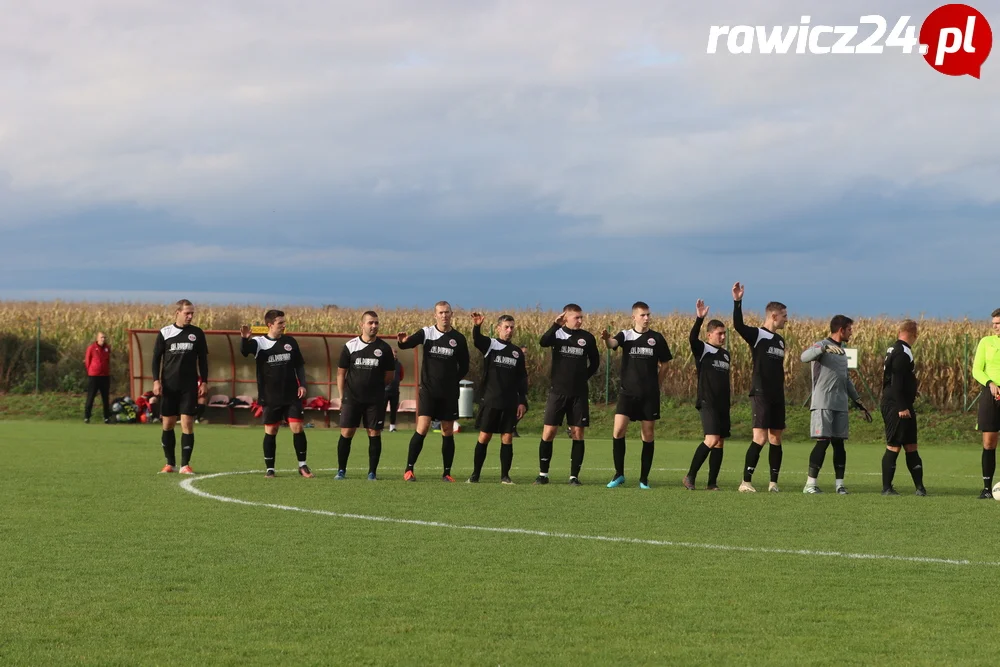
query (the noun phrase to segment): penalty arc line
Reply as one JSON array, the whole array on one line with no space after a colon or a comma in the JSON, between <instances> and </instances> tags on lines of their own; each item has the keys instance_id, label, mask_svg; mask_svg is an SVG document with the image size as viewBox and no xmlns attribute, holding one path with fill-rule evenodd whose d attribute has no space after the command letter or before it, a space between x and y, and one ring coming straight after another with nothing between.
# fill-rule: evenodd
<instances>
[{"instance_id":1,"label":"penalty arc line","mask_svg":"<svg viewBox=\"0 0 1000 667\"><path fill-rule=\"evenodd\" d=\"M517 528L483 526L338 512L247 500L209 493L196 487L196 483L206 480L225 476L249 474L260 474L260 471L232 471L197 476L182 480L179 485L184 490L200 497L227 503L339 518L369 521L373 522L505 534L612 543L746 553L841 558L851 560L862 560L908 562L928 564L976 566L1000 566L1000 562L980 562L963 559L854 553L834 551L741 546L612 536L590 535Z\"/></svg>"}]
</instances>

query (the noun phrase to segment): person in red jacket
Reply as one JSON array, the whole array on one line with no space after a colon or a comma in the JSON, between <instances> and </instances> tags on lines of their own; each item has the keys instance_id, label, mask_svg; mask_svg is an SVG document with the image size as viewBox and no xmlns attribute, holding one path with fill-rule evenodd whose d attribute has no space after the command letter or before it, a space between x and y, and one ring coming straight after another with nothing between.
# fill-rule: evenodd
<instances>
[{"instance_id":1,"label":"person in red jacket","mask_svg":"<svg viewBox=\"0 0 1000 667\"><path fill-rule=\"evenodd\" d=\"M111 413L109 402L110 378L110 350L104 332L98 332L93 343L88 346L84 359L88 378L88 384L85 408L85 423L89 423L91 417L93 404L97 391L101 393L104 416L104 423L110 423Z\"/></svg>"}]
</instances>

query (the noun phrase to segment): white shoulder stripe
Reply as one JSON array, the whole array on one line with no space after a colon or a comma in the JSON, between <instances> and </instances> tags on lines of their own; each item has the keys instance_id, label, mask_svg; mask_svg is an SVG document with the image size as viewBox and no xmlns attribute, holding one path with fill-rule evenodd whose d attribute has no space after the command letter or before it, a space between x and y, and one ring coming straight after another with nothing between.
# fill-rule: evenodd
<instances>
[{"instance_id":1,"label":"white shoulder stripe","mask_svg":"<svg viewBox=\"0 0 1000 667\"><path fill-rule=\"evenodd\" d=\"M170 324L160 330L160 332L164 339L168 339L172 338L181 333L181 329L177 328L174 324Z\"/></svg>"},{"instance_id":2,"label":"white shoulder stripe","mask_svg":"<svg viewBox=\"0 0 1000 667\"><path fill-rule=\"evenodd\" d=\"M349 352L353 354L363 349L368 345L362 341L360 337L355 337L347 342L345 345Z\"/></svg>"},{"instance_id":3,"label":"white shoulder stripe","mask_svg":"<svg viewBox=\"0 0 1000 667\"><path fill-rule=\"evenodd\" d=\"M706 355L713 354L719 351L720 349L706 343L705 342L703 352L699 361L701 361Z\"/></svg>"},{"instance_id":4,"label":"white shoulder stripe","mask_svg":"<svg viewBox=\"0 0 1000 667\"><path fill-rule=\"evenodd\" d=\"M498 351L502 351L506 349L506 345L500 341L496 339L490 338L491 343L489 348L484 354L484 358L489 355L490 352L494 350Z\"/></svg>"},{"instance_id":5,"label":"white shoulder stripe","mask_svg":"<svg viewBox=\"0 0 1000 667\"><path fill-rule=\"evenodd\" d=\"M437 329L436 326L429 326L423 328L425 340L429 341L433 341L439 339L445 335Z\"/></svg>"},{"instance_id":6,"label":"white shoulder stripe","mask_svg":"<svg viewBox=\"0 0 1000 667\"><path fill-rule=\"evenodd\" d=\"M628 330L622 330L623 337L625 341L631 341L636 340L641 336L633 328Z\"/></svg>"}]
</instances>

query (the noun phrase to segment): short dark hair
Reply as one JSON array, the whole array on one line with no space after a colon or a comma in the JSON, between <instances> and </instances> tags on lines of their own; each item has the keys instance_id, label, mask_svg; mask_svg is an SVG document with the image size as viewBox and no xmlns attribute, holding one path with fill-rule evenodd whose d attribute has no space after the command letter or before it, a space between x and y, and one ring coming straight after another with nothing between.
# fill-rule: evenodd
<instances>
[{"instance_id":1,"label":"short dark hair","mask_svg":"<svg viewBox=\"0 0 1000 667\"><path fill-rule=\"evenodd\" d=\"M713 319L708 322L707 327L707 332L711 333L721 328L725 328L725 324L721 321L717 319Z\"/></svg>"},{"instance_id":2,"label":"short dark hair","mask_svg":"<svg viewBox=\"0 0 1000 667\"><path fill-rule=\"evenodd\" d=\"M783 310L787 310L787 306L781 302L775 301L771 301L766 305L765 309L765 313L777 313Z\"/></svg>"},{"instance_id":3,"label":"short dark hair","mask_svg":"<svg viewBox=\"0 0 1000 667\"><path fill-rule=\"evenodd\" d=\"M578 304L572 303L564 305L563 312L582 312L582 308Z\"/></svg>"},{"instance_id":4,"label":"short dark hair","mask_svg":"<svg viewBox=\"0 0 1000 667\"><path fill-rule=\"evenodd\" d=\"M264 320L266 325L270 326L277 318L286 316L284 312L280 310L273 309L269 310L265 313Z\"/></svg>"},{"instance_id":5,"label":"short dark hair","mask_svg":"<svg viewBox=\"0 0 1000 667\"><path fill-rule=\"evenodd\" d=\"M504 322L513 322L515 321L514 317L508 314L504 314L499 316L497 320L498 325Z\"/></svg>"},{"instance_id":6,"label":"short dark hair","mask_svg":"<svg viewBox=\"0 0 1000 667\"><path fill-rule=\"evenodd\" d=\"M899 332L904 332L912 335L916 335L918 327L917 323L913 320L907 319L902 322L899 327Z\"/></svg>"},{"instance_id":7,"label":"short dark hair","mask_svg":"<svg viewBox=\"0 0 1000 667\"><path fill-rule=\"evenodd\" d=\"M442 300L435 303L434 307L436 311L436 308L442 306L447 306L450 310L452 305L448 302Z\"/></svg>"},{"instance_id":8,"label":"short dark hair","mask_svg":"<svg viewBox=\"0 0 1000 667\"><path fill-rule=\"evenodd\" d=\"M836 315L831 319L830 326L830 332L835 333L853 324L854 321L850 318L844 315Z\"/></svg>"},{"instance_id":9,"label":"short dark hair","mask_svg":"<svg viewBox=\"0 0 1000 667\"><path fill-rule=\"evenodd\" d=\"M997 317L1000 317L1000 308L996 308L993 312L992 311L991 318Z\"/></svg>"},{"instance_id":10,"label":"short dark hair","mask_svg":"<svg viewBox=\"0 0 1000 667\"><path fill-rule=\"evenodd\" d=\"M649 305L642 301L636 301L632 306L632 310L633 312L638 309L643 309L648 310L650 309Z\"/></svg>"},{"instance_id":11,"label":"short dark hair","mask_svg":"<svg viewBox=\"0 0 1000 667\"><path fill-rule=\"evenodd\" d=\"M184 308L189 306L193 306L192 302L186 299L180 299L175 303L176 311L174 312L179 312Z\"/></svg>"},{"instance_id":12,"label":"short dark hair","mask_svg":"<svg viewBox=\"0 0 1000 667\"><path fill-rule=\"evenodd\" d=\"M372 318L377 320L378 319L378 315L375 311L369 310L365 311L362 315L362 320L363 322L366 317L372 317Z\"/></svg>"}]
</instances>

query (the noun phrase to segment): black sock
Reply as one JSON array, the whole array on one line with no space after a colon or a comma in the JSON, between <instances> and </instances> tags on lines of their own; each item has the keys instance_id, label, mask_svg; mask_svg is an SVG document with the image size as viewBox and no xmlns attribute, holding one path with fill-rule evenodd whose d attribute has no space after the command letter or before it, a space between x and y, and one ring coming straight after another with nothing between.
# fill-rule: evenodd
<instances>
[{"instance_id":1,"label":"black sock","mask_svg":"<svg viewBox=\"0 0 1000 667\"><path fill-rule=\"evenodd\" d=\"M783 454L782 446L780 445L771 444L769 447L770 482L777 484L781 467Z\"/></svg>"},{"instance_id":2,"label":"black sock","mask_svg":"<svg viewBox=\"0 0 1000 667\"><path fill-rule=\"evenodd\" d=\"M425 435L415 432L411 438L409 445L407 464L406 470L412 472L422 450L425 437Z\"/></svg>"},{"instance_id":3,"label":"black sock","mask_svg":"<svg viewBox=\"0 0 1000 667\"><path fill-rule=\"evenodd\" d=\"M693 456L690 468L687 476L693 484L701 467L708 457L711 449L703 442L698 445Z\"/></svg>"},{"instance_id":4,"label":"black sock","mask_svg":"<svg viewBox=\"0 0 1000 667\"><path fill-rule=\"evenodd\" d=\"M996 449L984 449L982 455L982 472L984 488L992 490L993 481L996 465Z\"/></svg>"},{"instance_id":5,"label":"black sock","mask_svg":"<svg viewBox=\"0 0 1000 667\"><path fill-rule=\"evenodd\" d=\"M510 470L512 465L513 455L513 446L512 445L501 444L500 451L501 473L501 478L509 477Z\"/></svg>"},{"instance_id":6,"label":"black sock","mask_svg":"<svg viewBox=\"0 0 1000 667\"><path fill-rule=\"evenodd\" d=\"M376 474L380 460L382 449L382 442L381 435L374 436L369 436L369 474Z\"/></svg>"},{"instance_id":7,"label":"black sock","mask_svg":"<svg viewBox=\"0 0 1000 667\"><path fill-rule=\"evenodd\" d=\"M553 443L550 441L541 440L539 447L539 465L540 473L544 475L548 474L553 451Z\"/></svg>"},{"instance_id":8,"label":"black sock","mask_svg":"<svg viewBox=\"0 0 1000 667\"><path fill-rule=\"evenodd\" d=\"M882 479L883 491L889 489L892 485L894 477L899 451L894 451L887 448L884 452L882 460Z\"/></svg>"},{"instance_id":9,"label":"black sock","mask_svg":"<svg viewBox=\"0 0 1000 667\"><path fill-rule=\"evenodd\" d=\"M923 478L923 474L922 461L918 451L905 452L906 465L909 470L913 480L915 488L919 489L923 488L922 480Z\"/></svg>"},{"instance_id":10,"label":"black sock","mask_svg":"<svg viewBox=\"0 0 1000 667\"><path fill-rule=\"evenodd\" d=\"M171 466L176 466L176 459L175 455L176 443L176 438L174 430L165 431L161 433L161 444L167 464Z\"/></svg>"},{"instance_id":11,"label":"black sock","mask_svg":"<svg viewBox=\"0 0 1000 667\"><path fill-rule=\"evenodd\" d=\"M276 448L276 435L273 435L265 433L263 440L263 451L266 470L275 468Z\"/></svg>"},{"instance_id":12,"label":"black sock","mask_svg":"<svg viewBox=\"0 0 1000 667\"><path fill-rule=\"evenodd\" d=\"M352 438L348 438L341 435L338 442L337 452L338 456L338 471L346 471L346 468L349 458L351 452Z\"/></svg>"},{"instance_id":13,"label":"black sock","mask_svg":"<svg viewBox=\"0 0 1000 667\"><path fill-rule=\"evenodd\" d=\"M846 451L844 439L832 438L833 452L833 461L835 472L835 479L843 481L846 468Z\"/></svg>"},{"instance_id":14,"label":"black sock","mask_svg":"<svg viewBox=\"0 0 1000 667\"><path fill-rule=\"evenodd\" d=\"M715 447L717 448L712 448L709 454L709 473L708 486L717 486L717 478L721 468L724 451L722 447Z\"/></svg>"},{"instance_id":15,"label":"black sock","mask_svg":"<svg viewBox=\"0 0 1000 667\"><path fill-rule=\"evenodd\" d=\"M198 403L196 409L196 416L195 414L196 419L200 420L204 415L206 407L204 404Z\"/></svg>"},{"instance_id":16,"label":"black sock","mask_svg":"<svg viewBox=\"0 0 1000 667\"><path fill-rule=\"evenodd\" d=\"M613 438L613 455L615 470L615 477L624 476L626 446L626 442L625 438Z\"/></svg>"},{"instance_id":17,"label":"black sock","mask_svg":"<svg viewBox=\"0 0 1000 667\"><path fill-rule=\"evenodd\" d=\"M578 477L583 463L585 452L585 440L572 440L571 457L571 477Z\"/></svg>"},{"instance_id":18,"label":"black sock","mask_svg":"<svg viewBox=\"0 0 1000 667\"><path fill-rule=\"evenodd\" d=\"M193 433L188 434L182 433L181 438L181 467L189 465L193 451L195 438Z\"/></svg>"},{"instance_id":19,"label":"black sock","mask_svg":"<svg viewBox=\"0 0 1000 667\"><path fill-rule=\"evenodd\" d=\"M745 482L751 482L754 471L758 464L761 453L764 445L751 441L746 453L744 474L743 478Z\"/></svg>"},{"instance_id":20,"label":"black sock","mask_svg":"<svg viewBox=\"0 0 1000 667\"><path fill-rule=\"evenodd\" d=\"M297 460L301 465L307 462L307 438L305 432L300 432L298 433L293 433L293 445L296 455Z\"/></svg>"},{"instance_id":21,"label":"black sock","mask_svg":"<svg viewBox=\"0 0 1000 667\"><path fill-rule=\"evenodd\" d=\"M455 447L454 436L442 436L442 456L444 475L450 475L455 455Z\"/></svg>"},{"instance_id":22,"label":"black sock","mask_svg":"<svg viewBox=\"0 0 1000 667\"><path fill-rule=\"evenodd\" d=\"M487 457L488 446L489 445L480 441L476 445L474 453L474 460L473 477L478 478L481 473L483 465Z\"/></svg>"},{"instance_id":23,"label":"black sock","mask_svg":"<svg viewBox=\"0 0 1000 667\"><path fill-rule=\"evenodd\" d=\"M826 451L830 443L829 439L818 439L810 455L809 460L808 476L815 479L817 477L825 459Z\"/></svg>"},{"instance_id":24,"label":"black sock","mask_svg":"<svg viewBox=\"0 0 1000 667\"><path fill-rule=\"evenodd\" d=\"M640 482L648 485L648 476L652 465L655 447L653 441L645 442L644 440L641 455L641 471Z\"/></svg>"}]
</instances>

